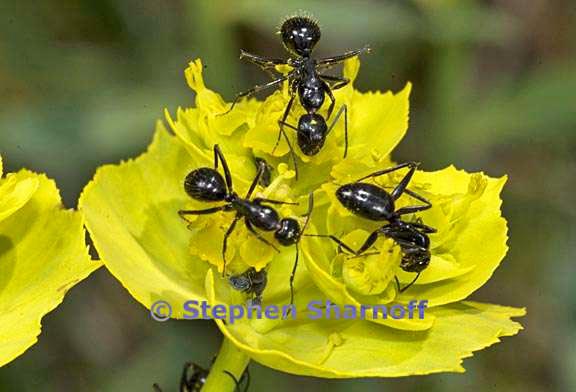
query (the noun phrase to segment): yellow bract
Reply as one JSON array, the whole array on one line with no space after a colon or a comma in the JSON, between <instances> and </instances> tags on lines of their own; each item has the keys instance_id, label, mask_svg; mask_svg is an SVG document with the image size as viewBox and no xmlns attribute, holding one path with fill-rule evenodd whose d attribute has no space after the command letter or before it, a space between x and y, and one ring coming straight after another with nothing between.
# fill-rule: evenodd
<instances>
[{"instance_id":1,"label":"yellow bract","mask_svg":"<svg viewBox=\"0 0 576 392\"><path fill-rule=\"evenodd\" d=\"M62 300L67 291L101 265L98 261L90 261L84 239L82 216L76 212L63 209L58 191L54 182L44 176L23 170L17 173L12 173L2 178L2 165L0 161L0 367L18 356L35 343L41 331L41 318L56 307Z\"/></svg>"},{"instance_id":2,"label":"yellow bract","mask_svg":"<svg viewBox=\"0 0 576 392\"><path fill-rule=\"evenodd\" d=\"M356 320L310 320L304 315L296 321L290 320L262 321L239 320L232 324L216 320L222 332L253 359L267 366L286 372L302 375L331 378L392 377L429 374L439 372L463 372L462 359L472 356L473 352L499 342L501 337L514 335L523 328L518 323L511 321L509 317L517 317L526 314L523 309L471 302L460 302L427 310L435 320L433 327L425 331L404 331L366 321ZM226 298L225 289L215 282L216 278L210 270L207 277L206 286L211 304L228 303L239 300L233 296ZM299 289L299 310L310 300L321 301L325 299L320 292L309 287ZM273 274L272 285L280 283Z\"/></svg>"},{"instance_id":3,"label":"yellow bract","mask_svg":"<svg viewBox=\"0 0 576 392\"><path fill-rule=\"evenodd\" d=\"M254 157L265 158L274 168L270 187L258 186L254 195L300 203L296 206L282 206L277 210L282 217L297 217L305 213L309 192L314 192L315 204L308 233L335 234L357 248L379 224L353 216L339 204L333 195L338 186L393 164L389 155L405 134L408 124L410 83L400 93L359 92L351 85L336 91L336 112L344 103L348 107L350 146L348 158L343 160L343 122L337 124L319 155L307 158L298 149L294 132L287 129L292 145L296 148L300 178L296 180L285 139L272 154L278 135L278 122L289 99L286 85L263 101L243 100L229 113L230 104L204 85L201 61L195 60L185 72L189 86L196 91L196 108L178 109L174 117L166 110L166 119L173 136L160 124L148 152L133 161L100 169L79 200L90 233L104 263L138 301L148 307L158 299L170 302L174 310L173 317L183 317L182 304L189 300L206 300L213 304L243 304L247 298L222 277L222 239L235 214L228 211L181 220L177 212L182 209L203 209L223 204L195 202L184 193L183 182L187 172L200 167L213 167L213 145L219 144L231 168L236 193L244 196L255 174ZM432 201L434 208L406 219L420 219L439 230L431 236L433 259L415 286L398 296L393 276L405 284L415 276L399 270L400 249L390 240L379 239L375 246L381 253L348 261L329 240L305 236L300 243L300 259L295 282L297 320L238 320L233 324L217 323L227 337L254 359L266 365L290 373L326 377L390 377L446 371L463 371L461 360L475 351L497 342L499 337L515 334L521 327L510 318L523 315L525 310L460 301L470 295L489 278L506 253L506 223L500 213L500 192L506 179L493 179L481 173L469 174L451 167L437 172L418 171L409 187ZM281 247L279 254L258 241L241 221L229 241L227 272L236 274L250 267L267 268L268 284L263 295L263 305L286 305L289 301L289 279L296 255L295 246ZM413 298L430 301L424 319L310 320L306 308L309 301L327 301L359 307L363 304L405 304ZM387 188L396 185L404 172L379 177L375 182ZM357 58L346 62L343 73L353 81L360 67ZM295 125L303 111L297 103L287 122ZM408 196L402 196L397 205L413 203ZM272 242L272 233L263 233ZM327 103L321 113L326 116Z\"/></svg>"}]
</instances>

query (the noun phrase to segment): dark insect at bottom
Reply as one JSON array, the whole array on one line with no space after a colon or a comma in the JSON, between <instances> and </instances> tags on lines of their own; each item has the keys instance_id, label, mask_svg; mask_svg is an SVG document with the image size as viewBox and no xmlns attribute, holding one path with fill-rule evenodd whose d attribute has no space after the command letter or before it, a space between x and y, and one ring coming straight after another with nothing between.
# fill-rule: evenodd
<instances>
[{"instance_id":1,"label":"dark insect at bottom","mask_svg":"<svg viewBox=\"0 0 576 392\"><path fill-rule=\"evenodd\" d=\"M233 288L242 292L252 295L249 305L253 305L260 306L262 301L262 295L267 283L267 273L265 269L258 271L255 268L251 267L243 273L229 277L229 281Z\"/></svg>"},{"instance_id":2,"label":"dark insect at bottom","mask_svg":"<svg viewBox=\"0 0 576 392\"><path fill-rule=\"evenodd\" d=\"M200 392L204 385L209 374L210 370L202 367L192 362L187 362L184 366L180 380L179 389L180 392ZM230 372L225 370L224 371L234 382L236 386L235 392L245 392L248 390L250 383L250 375L247 368L239 380ZM162 388L157 384L153 384L153 388L155 392L163 392ZM215 357L212 361L212 365L215 361ZM244 383L244 388L241 387Z\"/></svg>"},{"instance_id":3,"label":"dark insect at bottom","mask_svg":"<svg viewBox=\"0 0 576 392\"><path fill-rule=\"evenodd\" d=\"M410 222L403 220L401 216L426 210L432 207L431 203L423 197L408 189L407 187L418 166L416 162L408 162L386 169L374 172L352 183L346 184L338 188L336 195L340 203L353 214L372 221L387 221L387 223L371 233L360 248L356 251L333 235L311 234L306 236L311 236L327 238L337 243L340 247L356 256L362 255L373 246L378 236L382 235L393 240L400 246L402 253L402 258L400 266L404 271L417 273L416 277L407 285L401 289L397 277L395 277L399 292L403 292L415 283L421 273L429 264L431 257L429 235L437 230L420 222ZM367 179L376 177L402 169L409 168L407 173L396 187L389 193L381 187L373 184L361 182ZM424 204L403 207L396 209L395 203L404 193Z\"/></svg>"},{"instance_id":4,"label":"dark insect at bottom","mask_svg":"<svg viewBox=\"0 0 576 392\"><path fill-rule=\"evenodd\" d=\"M197 200L205 202L223 202L227 204L200 210L178 210L179 215L186 220L185 215L203 215L212 214L220 211L236 213L224 236L222 247L223 268L222 276L226 276L226 269L227 263L226 254L228 239L234 230L239 220L243 219L246 227L261 242L279 252L278 248L261 235L260 232L273 232L275 241L282 246L288 246L295 245L296 253L294 265L290 279L290 290L291 304L293 304L293 283L299 257L299 241L308 224L313 207L313 193L309 195L308 211L303 215L306 219L303 226L294 218L281 218L279 214L271 205L295 205L299 204L263 198L251 198L266 168L264 164L259 164L257 173L244 197L239 196L233 189L232 177L226 161L219 147L214 145L214 168L204 167L193 170L186 177L184 183L184 189L189 196ZM217 171L219 161L222 165L224 177Z\"/></svg>"}]
</instances>

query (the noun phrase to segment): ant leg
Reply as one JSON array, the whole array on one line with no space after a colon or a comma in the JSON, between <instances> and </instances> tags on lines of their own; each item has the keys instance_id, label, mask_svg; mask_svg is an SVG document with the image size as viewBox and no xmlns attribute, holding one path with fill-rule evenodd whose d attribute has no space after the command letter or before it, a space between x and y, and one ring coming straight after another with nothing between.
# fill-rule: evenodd
<instances>
[{"instance_id":1,"label":"ant leg","mask_svg":"<svg viewBox=\"0 0 576 392\"><path fill-rule=\"evenodd\" d=\"M399 293L403 293L405 291L414 284L419 277L421 273L422 272L418 272L415 278L408 284L402 288L400 288L400 283L397 277L395 275L396 286L397 284L397 289Z\"/></svg>"},{"instance_id":2,"label":"ant leg","mask_svg":"<svg viewBox=\"0 0 576 392\"><path fill-rule=\"evenodd\" d=\"M397 200L405 191L415 172L418 165L409 165L410 169L405 175L397 186L394 188L390 194L393 200ZM418 195L416 198L427 203L427 208L431 208L431 204L425 199L424 199ZM413 192L409 191L413 196Z\"/></svg>"},{"instance_id":3,"label":"ant leg","mask_svg":"<svg viewBox=\"0 0 576 392\"><path fill-rule=\"evenodd\" d=\"M264 70L272 68L275 68L276 65L287 65L287 62L285 60L276 58L270 58L253 54L243 50L240 50L240 60L245 59L250 62L258 66Z\"/></svg>"},{"instance_id":4,"label":"ant leg","mask_svg":"<svg viewBox=\"0 0 576 392\"><path fill-rule=\"evenodd\" d=\"M183 216L190 215L205 215L210 214L224 210L225 206L219 206L221 207L216 207L200 210L179 210L178 213L182 218L186 220Z\"/></svg>"},{"instance_id":5,"label":"ant leg","mask_svg":"<svg viewBox=\"0 0 576 392\"><path fill-rule=\"evenodd\" d=\"M377 230L370 234L364 243L359 249L356 253L356 255L360 255L367 251L369 248L373 246L377 239L379 234L381 233L380 229Z\"/></svg>"},{"instance_id":6,"label":"ant leg","mask_svg":"<svg viewBox=\"0 0 576 392\"><path fill-rule=\"evenodd\" d=\"M245 199L249 199L254 191L257 185L260 181L260 179L264 173L266 169L266 163L262 163L258 165L258 169L256 174L249 188L245 197Z\"/></svg>"},{"instance_id":7,"label":"ant leg","mask_svg":"<svg viewBox=\"0 0 576 392\"><path fill-rule=\"evenodd\" d=\"M409 206L403 207L394 212L397 216L409 214L426 210L431 208L431 205L418 205L416 206Z\"/></svg>"},{"instance_id":8,"label":"ant leg","mask_svg":"<svg viewBox=\"0 0 576 392\"><path fill-rule=\"evenodd\" d=\"M256 157L254 157L255 166L257 171L261 164L262 166L263 164L264 168L262 176L260 177L259 184L265 187L269 186L271 182L271 178L272 176L271 172L274 170L272 165L268 164L264 158Z\"/></svg>"},{"instance_id":9,"label":"ant leg","mask_svg":"<svg viewBox=\"0 0 576 392\"><path fill-rule=\"evenodd\" d=\"M334 96L330 87L326 82L322 81L323 87L324 87L327 94L331 101L330 105L327 112L327 118L326 116L327 121L330 118L335 106L336 101Z\"/></svg>"},{"instance_id":10,"label":"ant leg","mask_svg":"<svg viewBox=\"0 0 576 392\"><path fill-rule=\"evenodd\" d=\"M226 263L227 265L226 256L227 244L229 236L231 235L235 228L238 221L241 217L241 216L237 214L234 218L233 222L231 224L228 228L226 232L224 237L222 249L223 265L223 270L222 275L224 278L226 271Z\"/></svg>"},{"instance_id":11,"label":"ant leg","mask_svg":"<svg viewBox=\"0 0 576 392\"><path fill-rule=\"evenodd\" d=\"M218 158L222 164L224 173L225 175L226 184L228 189L228 193L232 193L233 191L233 186L231 174L229 168L222 152L217 144L215 144L214 147L214 163L215 169L218 169Z\"/></svg>"},{"instance_id":12,"label":"ant leg","mask_svg":"<svg viewBox=\"0 0 576 392\"><path fill-rule=\"evenodd\" d=\"M422 196L412 191L407 188L405 188L404 193L405 193L418 200L421 201L426 204L431 206L431 202Z\"/></svg>"},{"instance_id":13,"label":"ant leg","mask_svg":"<svg viewBox=\"0 0 576 392\"><path fill-rule=\"evenodd\" d=\"M281 130L281 133L284 137L287 144L289 148L290 153L292 162L293 162L295 174L295 180L298 180L298 175L299 175L297 162L297 158L291 143L290 142L288 137L284 131L285 130Z\"/></svg>"},{"instance_id":14,"label":"ant leg","mask_svg":"<svg viewBox=\"0 0 576 392\"><path fill-rule=\"evenodd\" d=\"M295 244L296 252L295 260L290 277L289 283L290 289L290 305L293 306L294 304L294 281L299 259L299 248L298 243ZM291 309L290 307L288 314L290 313Z\"/></svg>"},{"instance_id":15,"label":"ant leg","mask_svg":"<svg viewBox=\"0 0 576 392\"><path fill-rule=\"evenodd\" d=\"M271 243L263 237L262 238L261 234L256 231L253 226L248 220L249 219L245 219L245 223L248 230L256 236L256 238L265 244L273 248L276 252L280 253L280 251L275 245Z\"/></svg>"},{"instance_id":16,"label":"ant leg","mask_svg":"<svg viewBox=\"0 0 576 392\"><path fill-rule=\"evenodd\" d=\"M340 108L332 122L329 127L326 134L329 134L343 113L344 113L344 129L345 143L344 156L342 157L346 158L348 149L348 122L347 107L344 103L341 108Z\"/></svg>"},{"instance_id":17,"label":"ant leg","mask_svg":"<svg viewBox=\"0 0 576 392\"><path fill-rule=\"evenodd\" d=\"M405 187L404 192L414 198L425 203L424 205L410 206L405 207L398 209L395 213L398 215L403 215L426 210L432 207L432 204L428 200ZM415 227L417 226L426 232L431 233L437 232L434 228L424 225L421 223L411 223L411 225Z\"/></svg>"},{"instance_id":18,"label":"ant leg","mask_svg":"<svg viewBox=\"0 0 576 392\"><path fill-rule=\"evenodd\" d=\"M406 162L393 167L378 171L375 172L365 176L355 181L355 182L359 182L365 180L369 178L373 178L389 173L399 170L406 167L417 167L419 164L415 162Z\"/></svg>"},{"instance_id":19,"label":"ant leg","mask_svg":"<svg viewBox=\"0 0 576 392\"><path fill-rule=\"evenodd\" d=\"M291 110L296 95L291 90L291 96L286 108L283 114L282 119L278 121L280 129L280 130L278 134L277 140L273 149L271 153L273 154L278 146L281 138L281 134L283 129L283 126L286 122L288 116ZM296 130L298 129L296 128L292 127Z\"/></svg>"},{"instance_id":20,"label":"ant leg","mask_svg":"<svg viewBox=\"0 0 576 392\"><path fill-rule=\"evenodd\" d=\"M239 59L241 60L245 59L253 64L257 65L261 69L267 73L272 79L276 79L279 76L273 73L274 72L280 74L282 73L276 70L276 65L287 65L287 62L285 60L276 58L269 58L262 56L256 55L240 49L240 54Z\"/></svg>"},{"instance_id":21,"label":"ant leg","mask_svg":"<svg viewBox=\"0 0 576 392\"><path fill-rule=\"evenodd\" d=\"M309 198L308 209L306 215L306 219L299 236L298 241L295 245L296 249L296 255L294 265L291 273L290 280L290 305L294 305L294 289L293 285L298 264L299 258L299 247L298 243L300 239L307 227L310 219L314 204L313 196L313 192L309 193ZM287 314L289 315L292 308L290 308Z\"/></svg>"},{"instance_id":22,"label":"ant leg","mask_svg":"<svg viewBox=\"0 0 576 392\"><path fill-rule=\"evenodd\" d=\"M251 89L237 94L232 103L231 107L225 112L219 115L223 115L227 114L232 111L235 106L241 98L252 95L260 91L262 91L275 86L279 84L288 79L292 75L290 73L272 81L261 85L257 85Z\"/></svg>"},{"instance_id":23,"label":"ant leg","mask_svg":"<svg viewBox=\"0 0 576 392\"><path fill-rule=\"evenodd\" d=\"M286 126L291 129L297 132L298 132L298 128L293 125L289 124L288 122L284 122L281 120L279 120L278 123L280 127ZM278 143L279 143L280 137L280 132L279 134L278 141L276 144L275 148L276 148Z\"/></svg>"},{"instance_id":24,"label":"ant leg","mask_svg":"<svg viewBox=\"0 0 576 392\"><path fill-rule=\"evenodd\" d=\"M319 74L320 78L326 80L324 81L338 82L331 86L332 90L336 90L342 88L348 84L349 84L350 80L351 79L336 76L321 74Z\"/></svg>"},{"instance_id":25,"label":"ant leg","mask_svg":"<svg viewBox=\"0 0 576 392\"><path fill-rule=\"evenodd\" d=\"M435 228L431 227L419 222L414 222L409 224L411 225L411 226L422 231L422 232L430 234L438 232L437 231Z\"/></svg>"},{"instance_id":26,"label":"ant leg","mask_svg":"<svg viewBox=\"0 0 576 392\"><path fill-rule=\"evenodd\" d=\"M353 249L338 238L337 237L333 235L315 234L302 234L303 236L308 237L315 237L326 238L331 240L337 244L339 245L339 247L344 249L350 253L354 254L356 256L357 252L353 250Z\"/></svg>"},{"instance_id":27,"label":"ant leg","mask_svg":"<svg viewBox=\"0 0 576 392\"><path fill-rule=\"evenodd\" d=\"M351 51L345 52L344 54L326 58L320 59L317 61L317 65L320 66L330 65L339 63L349 58L357 56L364 53L370 53L371 49L368 45L363 48Z\"/></svg>"},{"instance_id":28,"label":"ant leg","mask_svg":"<svg viewBox=\"0 0 576 392\"><path fill-rule=\"evenodd\" d=\"M153 386L154 392L163 392L163 391L160 386L157 383L153 384Z\"/></svg>"},{"instance_id":29,"label":"ant leg","mask_svg":"<svg viewBox=\"0 0 576 392\"><path fill-rule=\"evenodd\" d=\"M300 238L305 231L309 223L309 222L314 205L314 203L313 192L310 192L308 202L308 207L307 211L305 215L306 219L302 228L300 236Z\"/></svg>"}]
</instances>

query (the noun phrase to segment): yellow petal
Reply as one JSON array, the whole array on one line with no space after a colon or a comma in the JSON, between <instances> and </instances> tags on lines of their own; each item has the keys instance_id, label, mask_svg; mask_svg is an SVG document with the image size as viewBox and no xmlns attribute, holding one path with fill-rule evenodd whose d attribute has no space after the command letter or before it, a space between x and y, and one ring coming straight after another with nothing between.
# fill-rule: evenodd
<instances>
[{"instance_id":1,"label":"yellow petal","mask_svg":"<svg viewBox=\"0 0 576 392\"><path fill-rule=\"evenodd\" d=\"M430 236L432 244L440 244L432 247L432 253L438 255L442 262L433 263L439 259L434 258L421 276L423 280L399 297L399 301L406 301L410 297L427 298L433 306L459 301L466 298L485 283L491 276L507 253L507 224L501 213L501 203L500 194L506 181L506 177L495 179L480 173L470 174L450 167L436 172L419 172L415 175L411 189L418 191L418 186L426 190L426 196L438 191L436 202L431 198L434 207L418 215L427 224L438 228L438 233ZM402 281L407 282L414 276L399 270L398 275ZM440 221L436 221L438 214L444 215Z\"/></svg>"},{"instance_id":2,"label":"yellow petal","mask_svg":"<svg viewBox=\"0 0 576 392\"><path fill-rule=\"evenodd\" d=\"M9 174L5 179L0 182L0 222L24 206L30 199L36 191L38 187L38 178L32 173L21 172L17 174Z\"/></svg>"},{"instance_id":3,"label":"yellow petal","mask_svg":"<svg viewBox=\"0 0 576 392\"><path fill-rule=\"evenodd\" d=\"M196 107L200 110L199 125L204 132L210 131L219 133L223 135L230 135L248 121L253 115L259 105L258 101L252 100L243 100L238 103L232 111L228 111L232 105L226 103L220 95L209 89L205 85L202 74L203 68L201 59L197 59L190 63L185 72L185 76L189 86L196 92Z\"/></svg>"},{"instance_id":4,"label":"yellow petal","mask_svg":"<svg viewBox=\"0 0 576 392\"><path fill-rule=\"evenodd\" d=\"M0 223L0 326L0 366L9 362L21 354L36 342L41 330L41 318L61 303L67 291L101 265L100 262L90 260L85 243L82 217L79 213L62 209L59 193L54 183L44 176L25 171L21 171L0 182L1 189L7 180L10 185L12 200L18 200L16 209Z\"/></svg>"},{"instance_id":5,"label":"yellow petal","mask_svg":"<svg viewBox=\"0 0 576 392\"><path fill-rule=\"evenodd\" d=\"M189 200L183 189L183 179L192 168L205 165L205 161L197 162L176 139L159 126L153 142L146 153L136 159L117 165L107 165L99 169L94 178L83 191L78 205L86 220L86 224L101 259L110 271L139 302L148 307L157 300L162 299L174 305L174 317L181 317L181 304L188 300L202 300L204 296L203 283L208 264L189 253L190 234L185 223L178 215L178 210L185 208ZM202 160L202 156L195 159Z\"/></svg>"},{"instance_id":6,"label":"yellow petal","mask_svg":"<svg viewBox=\"0 0 576 392\"><path fill-rule=\"evenodd\" d=\"M495 305L464 302L427 310L436 318L434 327L426 331L401 331L367 321L355 320L309 320L305 318L278 322L265 329L256 328L254 322L239 320L232 324L216 320L218 326L225 336L254 360L266 366L285 372L300 375L331 378L394 377L430 374L440 372L463 372L462 361L477 351L500 341L500 337L515 335L522 327L510 318L525 315L524 309L504 307ZM211 304L217 303L212 271L207 274L206 286Z\"/></svg>"}]
</instances>

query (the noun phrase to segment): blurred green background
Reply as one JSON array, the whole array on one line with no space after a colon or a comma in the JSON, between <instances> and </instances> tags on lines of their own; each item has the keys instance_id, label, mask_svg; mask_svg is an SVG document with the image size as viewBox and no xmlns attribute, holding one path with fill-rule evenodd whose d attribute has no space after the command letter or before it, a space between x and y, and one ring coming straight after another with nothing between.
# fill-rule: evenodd
<instances>
[{"instance_id":1,"label":"blurred green background","mask_svg":"<svg viewBox=\"0 0 576 392\"><path fill-rule=\"evenodd\" d=\"M74 207L80 191L100 164L119 161L139 154L149 142L156 118L163 118L163 107L192 106L193 96L183 80L183 70L192 58L203 57L208 84L228 97L268 78L254 66L238 61L239 48L274 56L285 56L274 30L283 16L302 8L319 17L324 32L317 53L324 56L371 44L374 53L363 58L358 88L399 90L409 79L413 85L410 131L394 155L395 160L420 160L428 171L453 163L469 171L482 170L493 176L510 175L504 195L504 211L510 225L509 255L488 284L473 295L473 299L529 308L528 316L522 320L526 331L465 361L467 373L384 380L329 381L287 375L252 364L253 391L310 391L329 387L333 392L353 390L358 391L572 391L576 390L576 236L574 203L576 158L576 10L575 1L515 0L330 1L52 0L37 1L0 0L0 147L9 171L24 167L47 173L58 181L67 206ZM61 307L44 318L41 340L24 355L0 370L0 391L151 391L152 382L159 382L168 391L175 391L183 362L190 359L206 366L219 347L220 335L212 322L151 322L148 313L103 268L70 292Z\"/></svg>"}]
</instances>

